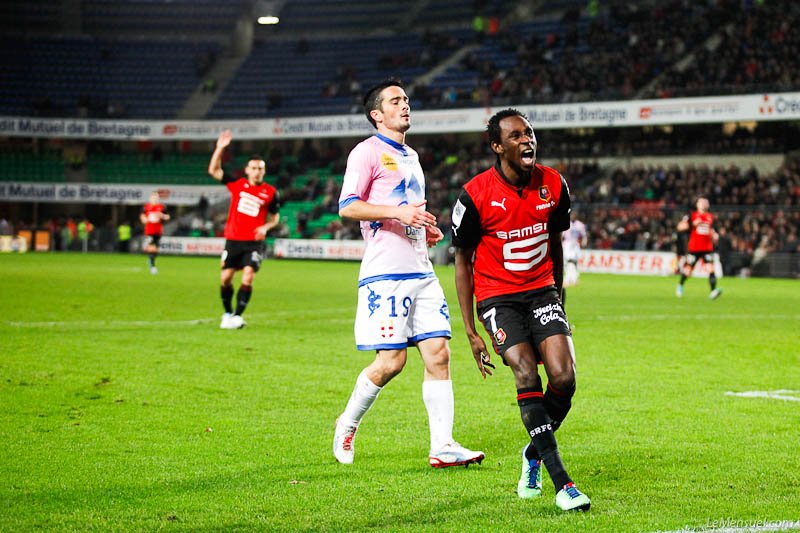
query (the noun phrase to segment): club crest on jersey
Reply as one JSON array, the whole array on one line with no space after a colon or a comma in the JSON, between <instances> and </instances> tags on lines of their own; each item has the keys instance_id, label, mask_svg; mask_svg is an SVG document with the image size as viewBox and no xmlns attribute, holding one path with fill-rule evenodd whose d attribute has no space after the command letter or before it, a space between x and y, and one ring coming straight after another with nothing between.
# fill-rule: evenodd
<instances>
[{"instance_id":1,"label":"club crest on jersey","mask_svg":"<svg viewBox=\"0 0 800 533\"><path fill-rule=\"evenodd\" d=\"M546 202L550 200L550 193L549 189L547 185L544 185L539 187L539 196L541 200Z\"/></svg>"},{"instance_id":2,"label":"club crest on jersey","mask_svg":"<svg viewBox=\"0 0 800 533\"><path fill-rule=\"evenodd\" d=\"M494 337L497 345L503 345L506 340L507 336L503 329L504 328L499 328L494 333Z\"/></svg>"},{"instance_id":3,"label":"club crest on jersey","mask_svg":"<svg viewBox=\"0 0 800 533\"><path fill-rule=\"evenodd\" d=\"M387 153L383 153L381 156L381 163L387 170L394 171L398 170L398 166L397 162L394 157Z\"/></svg>"},{"instance_id":4,"label":"club crest on jersey","mask_svg":"<svg viewBox=\"0 0 800 533\"><path fill-rule=\"evenodd\" d=\"M391 338L394 334L393 321L389 320L390 321L381 321L380 329L382 338Z\"/></svg>"}]
</instances>

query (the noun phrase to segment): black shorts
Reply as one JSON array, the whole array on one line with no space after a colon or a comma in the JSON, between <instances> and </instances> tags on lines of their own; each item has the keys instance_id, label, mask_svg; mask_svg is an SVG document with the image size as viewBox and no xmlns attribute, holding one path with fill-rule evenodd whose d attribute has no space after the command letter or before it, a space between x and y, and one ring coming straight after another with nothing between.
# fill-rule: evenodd
<instances>
[{"instance_id":1,"label":"black shorts","mask_svg":"<svg viewBox=\"0 0 800 533\"><path fill-rule=\"evenodd\" d=\"M695 266L699 259L702 259L705 264L710 265L714 265L714 256L713 251L690 251L687 256L687 264L692 268Z\"/></svg>"},{"instance_id":2,"label":"black shorts","mask_svg":"<svg viewBox=\"0 0 800 533\"><path fill-rule=\"evenodd\" d=\"M149 246L152 245L158 248L162 235L146 235L145 242L145 246Z\"/></svg>"},{"instance_id":3,"label":"black shorts","mask_svg":"<svg viewBox=\"0 0 800 533\"><path fill-rule=\"evenodd\" d=\"M480 302L477 307L479 316L490 336L495 350L505 361L504 354L507 349L515 345L526 342L530 344L541 362L541 356L536 348L544 339L557 334L571 335L567 318L554 286L544 288L518 293L493 297Z\"/></svg>"},{"instance_id":4,"label":"black shorts","mask_svg":"<svg viewBox=\"0 0 800 533\"><path fill-rule=\"evenodd\" d=\"M233 268L239 270L247 266L252 267L257 273L264 255L265 241L246 241L226 240L225 249L221 257L223 269Z\"/></svg>"}]
</instances>

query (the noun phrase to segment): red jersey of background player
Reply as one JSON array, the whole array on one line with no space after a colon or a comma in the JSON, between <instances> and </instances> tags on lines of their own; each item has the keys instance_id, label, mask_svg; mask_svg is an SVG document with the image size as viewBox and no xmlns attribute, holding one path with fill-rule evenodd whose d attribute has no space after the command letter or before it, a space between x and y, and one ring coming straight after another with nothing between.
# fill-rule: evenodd
<instances>
[{"instance_id":1,"label":"red jersey of background player","mask_svg":"<svg viewBox=\"0 0 800 533\"><path fill-rule=\"evenodd\" d=\"M710 212L701 213L696 211L691 214L690 220L691 222L691 232L688 244L688 252L709 252L713 251L712 232L713 216Z\"/></svg>"},{"instance_id":2,"label":"red jersey of background player","mask_svg":"<svg viewBox=\"0 0 800 533\"><path fill-rule=\"evenodd\" d=\"M222 180L231 193L231 202L224 234L225 238L229 240L246 241L258 240L255 230L266 223L267 212L272 213L277 213L279 209L279 201L276 189L272 186L264 182L253 187L245 177L237 179L225 173Z\"/></svg>"},{"instance_id":3,"label":"red jersey of background player","mask_svg":"<svg viewBox=\"0 0 800 533\"><path fill-rule=\"evenodd\" d=\"M144 229L145 235L163 235L162 214L166 213L164 204L157 204L149 203L144 205L142 212L143 212L146 218L145 227Z\"/></svg>"},{"instance_id":4,"label":"red jersey of background player","mask_svg":"<svg viewBox=\"0 0 800 533\"><path fill-rule=\"evenodd\" d=\"M556 170L535 164L529 184L521 189L510 185L497 165L471 179L462 190L452 213L453 233L453 244L460 248L475 248L474 275L474 291L478 302L494 296L516 293L554 285L553 264L549 248L550 233L568 230L570 205L569 191L565 181Z\"/></svg>"}]
</instances>

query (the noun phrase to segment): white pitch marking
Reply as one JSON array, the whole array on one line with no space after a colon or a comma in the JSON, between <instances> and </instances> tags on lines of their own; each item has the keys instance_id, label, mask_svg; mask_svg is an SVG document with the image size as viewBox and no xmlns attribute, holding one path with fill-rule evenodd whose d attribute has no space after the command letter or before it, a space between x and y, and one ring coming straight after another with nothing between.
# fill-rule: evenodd
<instances>
[{"instance_id":1,"label":"white pitch marking","mask_svg":"<svg viewBox=\"0 0 800 533\"><path fill-rule=\"evenodd\" d=\"M151 321L122 321L118 320L104 321L41 321L35 322L13 321L4 321L7 325L21 328L76 327L117 327L134 326L185 325L195 325L215 322L220 319L217 317L188 320L177 320L171 321L167 320ZM266 322L275 322L274 317L296 316L296 311L285 310L265 313L255 313L246 315L252 317L267 317ZM342 309L317 309L315 313L323 315L335 313L342 314ZM326 322L338 322L347 323L352 322L354 318L350 317L346 319L326 319Z\"/></svg>"},{"instance_id":2,"label":"white pitch marking","mask_svg":"<svg viewBox=\"0 0 800 533\"><path fill-rule=\"evenodd\" d=\"M686 527L678 530L670 531L658 531L654 533L735 533L753 533L779 531L784 531L800 529L800 521L784 520L769 521L763 520L731 520L722 520L731 524L751 523L754 525L745 525L742 527L720 527L716 528L700 526L701 527ZM720 521L714 521L719 523Z\"/></svg>"},{"instance_id":3,"label":"white pitch marking","mask_svg":"<svg viewBox=\"0 0 800 533\"><path fill-rule=\"evenodd\" d=\"M200 319L177 321L54 321L32 322L26 322L6 321L8 325L16 327L28 327L32 328L43 327L62 327L85 326L146 326L169 325L194 325L211 322L216 318L204 318Z\"/></svg>"},{"instance_id":4,"label":"white pitch marking","mask_svg":"<svg viewBox=\"0 0 800 533\"><path fill-rule=\"evenodd\" d=\"M653 314L651 315L641 314L635 315L614 315L606 316L600 315L594 316L580 317L575 320L587 321L598 320L602 321L607 320L618 320L622 321L639 320L683 320L687 319L702 320L730 320L741 319L752 320L756 319L777 320L783 319L790 320L800 320L800 314L772 314L768 315L764 314L672 314Z\"/></svg>"},{"instance_id":5,"label":"white pitch marking","mask_svg":"<svg viewBox=\"0 0 800 533\"><path fill-rule=\"evenodd\" d=\"M742 397L753 398L765 398L795 401L800 401L800 397L792 396L792 394L798 394L800 391L796 390L785 390L768 391L755 391L733 392L729 391L724 393L725 395Z\"/></svg>"}]
</instances>

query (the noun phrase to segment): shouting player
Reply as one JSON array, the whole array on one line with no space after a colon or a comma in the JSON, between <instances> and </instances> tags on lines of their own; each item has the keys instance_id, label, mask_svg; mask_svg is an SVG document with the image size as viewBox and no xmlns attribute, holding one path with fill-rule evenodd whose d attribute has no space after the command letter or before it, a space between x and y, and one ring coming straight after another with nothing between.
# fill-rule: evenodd
<instances>
[{"instance_id":1,"label":"shouting player","mask_svg":"<svg viewBox=\"0 0 800 533\"><path fill-rule=\"evenodd\" d=\"M522 473L516 489L520 498L532 498L541 495L541 469L544 464L555 486L557 506L563 510L587 510L590 506L590 499L575 487L560 457L554 434L569 411L576 382L574 350L567 319L560 298L563 275L563 260L561 232L569 228L570 197L566 182L556 170L535 164L537 143L532 127L526 116L514 109L505 109L490 117L487 128L490 146L497 157L496 165L472 179L464 186L454 207L452 217L453 244L456 248L456 286L462 316L473 355L484 378L494 367L484 341L475 328L472 297L477 301L477 310L497 352L514 373L520 416L531 441L522 450ZM543 395L537 362L543 362L548 379L547 391Z\"/></svg>"},{"instance_id":2,"label":"shouting player","mask_svg":"<svg viewBox=\"0 0 800 533\"><path fill-rule=\"evenodd\" d=\"M707 198L699 197L696 203L696 211L692 213L690 217L684 217L678 224L678 231L690 230L688 246L688 252L679 283L676 287L676 297L683 297L683 284L691 274L697 263L701 258L709 277L710 290L709 298L713 300L721 294L722 290L716 288L717 279L714 270L714 256L713 249L718 237L717 233L713 230L713 216L709 211L709 202Z\"/></svg>"},{"instance_id":3,"label":"shouting player","mask_svg":"<svg viewBox=\"0 0 800 533\"><path fill-rule=\"evenodd\" d=\"M159 243L163 233L163 226L162 221L166 221L170 219L170 215L166 213L164 205L160 203L159 192L153 191L150 196L149 203L144 205L140 214L140 220L145 228L145 242L144 251L149 254L149 266L151 274L157 274L158 272L155 262L159 249Z\"/></svg>"},{"instance_id":4,"label":"shouting player","mask_svg":"<svg viewBox=\"0 0 800 533\"><path fill-rule=\"evenodd\" d=\"M238 179L224 172L221 165L222 154L231 141L232 135L230 131L226 130L220 134L210 161L208 171L211 176L226 185L231 194L231 203L224 233L226 241L222 259L221 284L220 294L225 311L222 317L220 329L239 329L247 324L241 316L250 300L255 273L259 270L265 249L264 243L267 233L279 223L279 196L275 188L263 181L265 173L265 160L259 155L251 155L244 170L245 176ZM238 291L235 311L232 306L234 273L238 270L242 270L241 284Z\"/></svg>"},{"instance_id":5,"label":"shouting player","mask_svg":"<svg viewBox=\"0 0 800 533\"><path fill-rule=\"evenodd\" d=\"M339 202L339 213L343 217L359 220L366 246L360 269L355 331L356 345L359 350L376 352L376 359L360 373L346 408L336 421L333 448L334 457L341 463L352 464L354 457L354 438L359 424L385 385L404 368L408 346L417 346L424 363L422 394L429 418L430 440L429 464L435 468L479 462L484 458L483 452L468 450L453 440L454 400L449 367L450 353L448 340L451 336L448 305L427 253L426 246L433 246L442 240L443 234L435 225L435 217L425 210L425 181L417 153L405 143L405 132L410 128L410 109L407 96L399 80L389 79L370 89L363 100L368 121L377 129L377 134L358 144L350 153Z\"/></svg>"}]
</instances>

